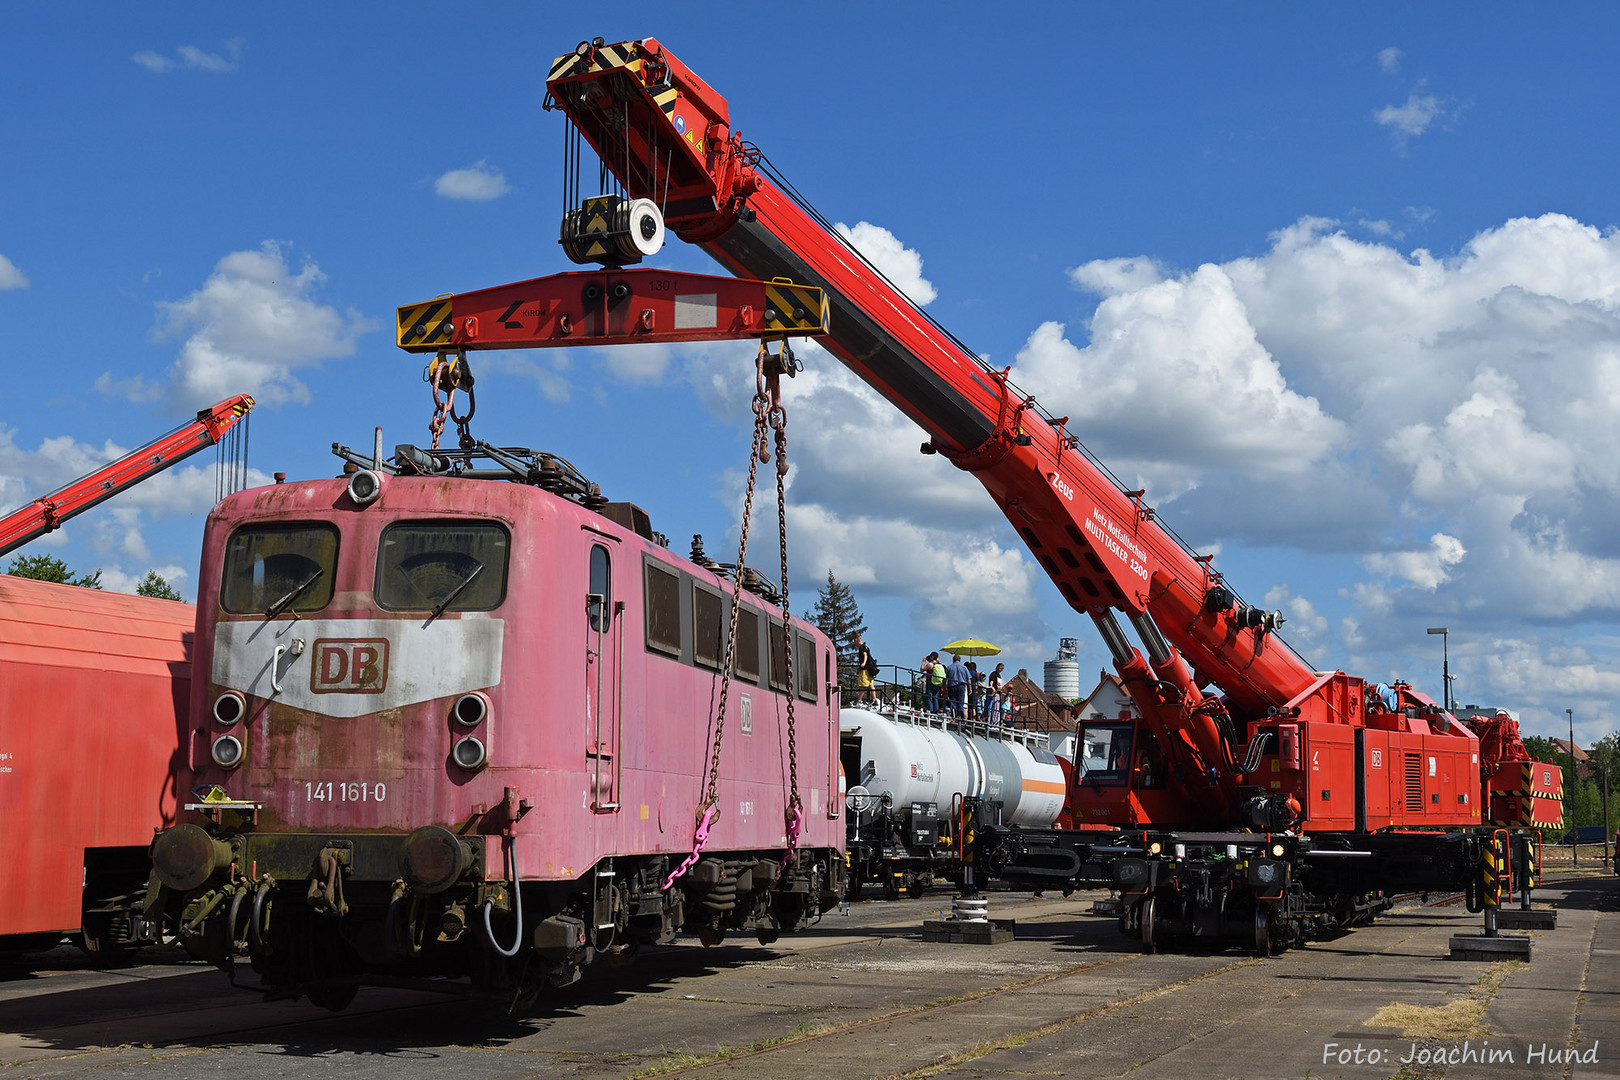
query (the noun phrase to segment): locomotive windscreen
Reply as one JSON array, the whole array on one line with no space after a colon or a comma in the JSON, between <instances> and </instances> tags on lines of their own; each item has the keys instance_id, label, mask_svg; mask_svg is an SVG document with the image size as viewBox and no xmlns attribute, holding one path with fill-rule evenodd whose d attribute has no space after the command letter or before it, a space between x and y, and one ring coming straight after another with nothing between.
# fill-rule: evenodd
<instances>
[{"instance_id":1,"label":"locomotive windscreen","mask_svg":"<svg viewBox=\"0 0 1620 1080\"><path fill-rule=\"evenodd\" d=\"M305 613L326 607L333 594L338 542L338 529L326 523L285 526L248 526L234 532L226 547L220 602L225 611L237 613L267 612L278 606Z\"/></svg>"},{"instance_id":2,"label":"locomotive windscreen","mask_svg":"<svg viewBox=\"0 0 1620 1080\"><path fill-rule=\"evenodd\" d=\"M383 532L378 558L375 593L378 606L391 610L431 610L468 611L491 610L503 603L506 585L508 541L506 529L495 523L397 523Z\"/></svg>"}]
</instances>

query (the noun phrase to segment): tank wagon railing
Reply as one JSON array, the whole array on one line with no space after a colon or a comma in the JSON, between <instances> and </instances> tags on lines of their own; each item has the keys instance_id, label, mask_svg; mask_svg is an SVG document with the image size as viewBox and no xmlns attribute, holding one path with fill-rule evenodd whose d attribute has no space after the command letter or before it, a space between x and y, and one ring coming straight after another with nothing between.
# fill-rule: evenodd
<instances>
[{"instance_id":1,"label":"tank wagon railing","mask_svg":"<svg viewBox=\"0 0 1620 1080\"><path fill-rule=\"evenodd\" d=\"M1052 731L1067 732L1071 723L1062 713L1063 706L1005 690L983 696L978 715L960 718L946 711L934 712L926 708L927 693L922 672L896 665L881 666L871 688L857 686L853 674L840 674L841 706L872 709L904 721L962 733L1004 738L1047 749Z\"/></svg>"}]
</instances>

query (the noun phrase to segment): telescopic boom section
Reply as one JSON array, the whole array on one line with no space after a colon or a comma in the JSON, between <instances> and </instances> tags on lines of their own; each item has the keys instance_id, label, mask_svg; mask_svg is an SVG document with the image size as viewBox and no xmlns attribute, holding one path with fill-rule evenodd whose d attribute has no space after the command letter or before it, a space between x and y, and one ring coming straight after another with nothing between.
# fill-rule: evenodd
<instances>
[{"instance_id":1,"label":"telescopic boom section","mask_svg":"<svg viewBox=\"0 0 1620 1080\"><path fill-rule=\"evenodd\" d=\"M198 412L196 417L157 440L0 519L0 557L61 526L68 519L91 508L215 443L254 407L254 399L247 395L237 395Z\"/></svg>"},{"instance_id":2,"label":"telescopic boom section","mask_svg":"<svg viewBox=\"0 0 1620 1080\"><path fill-rule=\"evenodd\" d=\"M1005 371L993 371L951 339L817 217L759 171L759 154L731 130L725 100L651 38L609 45L586 44L555 62L548 80L549 107L562 109L632 196L660 203L668 229L705 249L735 275L756 278L784 277L824 289L832 312L824 346L929 434L931 448L978 477L1072 606L1095 617L1119 667L1156 685L1166 713L1174 713L1210 777L1221 754L1217 727L1192 717L1200 682L1217 683L1239 721L1264 717L1272 709L1285 709L1321 682L1306 662L1270 634L1276 625L1268 614L1238 603L1208 566L1160 527L1139 493L1125 491L1079 449L1063 420L1047 417L1009 387ZM1360 714L1356 696L1327 694L1327 709L1340 723ZM1149 654L1146 658L1127 643L1110 609L1130 614ZM1236 778L1222 778L1228 794Z\"/></svg>"}]
</instances>

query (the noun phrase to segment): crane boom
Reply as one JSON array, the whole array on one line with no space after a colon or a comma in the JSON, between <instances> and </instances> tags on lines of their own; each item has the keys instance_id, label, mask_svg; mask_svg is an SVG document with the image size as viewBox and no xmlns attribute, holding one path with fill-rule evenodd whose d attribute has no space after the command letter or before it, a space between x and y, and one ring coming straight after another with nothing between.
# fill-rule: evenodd
<instances>
[{"instance_id":1,"label":"crane boom","mask_svg":"<svg viewBox=\"0 0 1620 1080\"><path fill-rule=\"evenodd\" d=\"M1133 696L1156 729L1182 753L1188 783L1217 818L1230 812L1240 778L1233 761L1239 723L1310 703L1320 718L1346 724L1363 709L1359 688L1320 674L1274 635L1277 617L1241 603L1210 566L1161 526L1140 491L1126 491L1068 430L1066 419L1052 416L938 326L769 171L759 152L731 130L726 101L652 38L612 45L587 43L553 63L546 106L563 110L632 197L662 201L666 226L683 239L701 246L735 275L761 278L784 277L824 289L832 313L824 346L931 436L923 450L941 453L981 482L1071 606L1094 617ZM1147 648L1145 657L1127 642L1111 611L1124 610ZM1198 689L1210 681L1225 695L1217 701Z\"/></svg>"},{"instance_id":2,"label":"crane boom","mask_svg":"<svg viewBox=\"0 0 1620 1080\"><path fill-rule=\"evenodd\" d=\"M196 417L154 441L5 516L0 518L0 557L61 526L68 519L95 506L200 451L218 443L222 436L254 407L254 399L246 394L232 397L197 412Z\"/></svg>"}]
</instances>

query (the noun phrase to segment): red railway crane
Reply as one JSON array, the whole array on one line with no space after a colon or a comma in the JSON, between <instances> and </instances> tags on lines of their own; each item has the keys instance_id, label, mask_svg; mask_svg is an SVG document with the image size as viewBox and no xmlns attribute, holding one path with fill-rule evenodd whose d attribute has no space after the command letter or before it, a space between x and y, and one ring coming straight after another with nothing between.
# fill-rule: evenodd
<instances>
[{"instance_id":1,"label":"red railway crane","mask_svg":"<svg viewBox=\"0 0 1620 1080\"><path fill-rule=\"evenodd\" d=\"M563 218L562 243L576 262L593 258L580 239L595 228L595 252L637 245L630 219L658 213L657 227L701 247L739 278L785 278L823 289L830 312L824 346L925 431L924 453L938 452L979 480L1071 606L1094 619L1141 720L1096 731L1113 756L1100 767L1077 766L1072 798L1078 820L1139 831L1142 860L1094 859L1083 837L1003 845L1002 871L1049 884L1076 884L1102 868L1129 898L1121 929L1212 934L1233 933L1222 888L1243 895L1238 922L1259 941L1298 935L1311 920L1349 923L1378 908L1382 890L1440 878L1477 882L1482 847L1408 831L1478 826L1509 812L1556 819L1558 791L1518 768L1523 749L1492 738L1484 756L1476 731L1406 683L1384 686L1340 671L1318 672L1276 634L1281 615L1244 603L1217 571L1162 524L1140 490L1129 490L1055 417L935 322L855 251L731 125L728 102L653 38L609 44L598 38L555 60L547 81L547 109L559 109L597 153L620 191L583 202ZM1304 879L1325 899L1289 906L1288 882ZM1152 899L1168 884L1176 887L1178 911L1154 915ZM578 197L578 141L570 148L564 195ZM1167 828L1230 831L1151 840L1147 830ZM1255 833L1283 835L1287 843L1247 844ZM1115 611L1134 627L1141 649L1128 640ZM1282 883L1245 877L1258 864ZM1140 875L1141 888L1123 888L1124 872Z\"/></svg>"},{"instance_id":2,"label":"red railway crane","mask_svg":"<svg viewBox=\"0 0 1620 1080\"><path fill-rule=\"evenodd\" d=\"M0 518L0 557L60 527L64 522L207 448L216 445L255 405L254 399L242 393L199 411L193 418L154 441L5 516Z\"/></svg>"}]
</instances>

